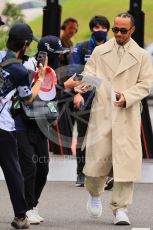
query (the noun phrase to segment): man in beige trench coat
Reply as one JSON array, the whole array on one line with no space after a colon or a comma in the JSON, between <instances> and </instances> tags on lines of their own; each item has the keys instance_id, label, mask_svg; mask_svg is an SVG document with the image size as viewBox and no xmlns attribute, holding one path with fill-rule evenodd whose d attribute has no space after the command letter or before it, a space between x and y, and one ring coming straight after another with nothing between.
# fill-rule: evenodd
<instances>
[{"instance_id":1,"label":"man in beige trench coat","mask_svg":"<svg viewBox=\"0 0 153 230\"><path fill-rule=\"evenodd\" d=\"M102 79L102 84L96 89L96 93L91 112L88 129L85 142L86 146L86 162L84 170L86 177L86 187L90 195L87 205L87 210L90 216L95 217L100 217L102 212L101 197L106 178L112 170L114 179L114 187L112 193L111 207L114 215L114 224L119 225L129 225L130 221L127 215L128 205L132 203L133 189L133 183L139 179L141 173L142 153L140 133L141 117L141 100L149 94L149 91L153 84L153 70L149 54L143 49L138 46L131 36L135 29L134 22L134 18L129 13L121 13L115 17L114 24L112 30L115 36L107 42L95 48L93 53L85 66L84 74L90 76L96 76Z\"/></svg>"}]
</instances>

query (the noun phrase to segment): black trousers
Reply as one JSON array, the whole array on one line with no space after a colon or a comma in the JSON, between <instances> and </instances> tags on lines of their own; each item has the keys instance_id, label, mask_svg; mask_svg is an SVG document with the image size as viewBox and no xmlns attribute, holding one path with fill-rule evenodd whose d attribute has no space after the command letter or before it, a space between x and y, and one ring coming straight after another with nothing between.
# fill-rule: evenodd
<instances>
[{"instance_id":1,"label":"black trousers","mask_svg":"<svg viewBox=\"0 0 153 230\"><path fill-rule=\"evenodd\" d=\"M78 133L77 142L76 156L77 162L77 174L79 174L83 172L83 170L85 163L85 148L82 152L81 147L82 146L85 135L87 130L89 118L90 116L90 109L87 110L79 111L77 113L77 129Z\"/></svg>"},{"instance_id":2,"label":"black trousers","mask_svg":"<svg viewBox=\"0 0 153 230\"><path fill-rule=\"evenodd\" d=\"M47 139L41 132L38 128L31 128L26 132L17 132L18 149L21 168L24 178L25 190L25 194L26 200L28 204L28 209L31 209L37 205L41 194L47 180L47 176L49 169L49 160L48 143Z\"/></svg>"},{"instance_id":3,"label":"black trousers","mask_svg":"<svg viewBox=\"0 0 153 230\"><path fill-rule=\"evenodd\" d=\"M14 133L15 132L8 132L0 129L0 165L3 171L9 192L14 211L16 217L23 217L28 209L27 208L27 204L25 199L24 190L24 181L21 170L18 156L16 139Z\"/></svg>"},{"instance_id":4,"label":"black trousers","mask_svg":"<svg viewBox=\"0 0 153 230\"><path fill-rule=\"evenodd\" d=\"M59 104L59 108L60 114L59 120L57 122L56 127L51 126L50 129L50 145L51 151L55 154L72 155L71 145L72 143L72 136L74 123L73 106L73 102L72 104L73 97L66 97L63 103Z\"/></svg>"}]
</instances>

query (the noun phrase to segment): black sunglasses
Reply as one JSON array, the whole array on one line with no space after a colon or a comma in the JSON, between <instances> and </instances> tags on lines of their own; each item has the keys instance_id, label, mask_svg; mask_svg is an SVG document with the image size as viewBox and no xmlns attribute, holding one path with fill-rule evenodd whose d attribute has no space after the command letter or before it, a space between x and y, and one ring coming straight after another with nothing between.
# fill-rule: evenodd
<instances>
[{"instance_id":1,"label":"black sunglasses","mask_svg":"<svg viewBox=\"0 0 153 230\"><path fill-rule=\"evenodd\" d=\"M120 32L121 34L125 34L130 30L131 30L132 27L130 27L130 29L123 28L113 27L112 30L115 34L116 33Z\"/></svg>"}]
</instances>

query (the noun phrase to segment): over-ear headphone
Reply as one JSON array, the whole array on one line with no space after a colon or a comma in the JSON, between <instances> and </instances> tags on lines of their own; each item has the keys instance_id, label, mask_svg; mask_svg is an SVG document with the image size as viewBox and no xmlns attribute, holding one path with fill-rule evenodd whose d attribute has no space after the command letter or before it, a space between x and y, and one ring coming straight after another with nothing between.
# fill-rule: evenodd
<instances>
[{"instance_id":1,"label":"over-ear headphone","mask_svg":"<svg viewBox=\"0 0 153 230\"><path fill-rule=\"evenodd\" d=\"M67 20L66 18L61 26L61 30L65 30L65 29L69 22L72 22L77 24L77 28L78 26L78 21L76 19L72 18L67 18ZM78 30L76 27L76 34Z\"/></svg>"}]
</instances>

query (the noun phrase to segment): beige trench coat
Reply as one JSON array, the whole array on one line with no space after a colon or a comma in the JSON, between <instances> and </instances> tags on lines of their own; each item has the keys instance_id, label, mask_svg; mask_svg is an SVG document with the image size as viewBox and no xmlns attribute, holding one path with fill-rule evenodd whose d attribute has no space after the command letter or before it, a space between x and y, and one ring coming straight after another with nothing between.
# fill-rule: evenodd
<instances>
[{"instance_id":1,"label":"beige trench coat","mask_svg":"<svg viewBox=\"0 0 153 230\"><path fill-rule=\"evenodd\" d=\"M150 58L147 52L138 46L133 39L131 39L129 49L125 54L120 64L119 63L116 49L114 45L115 39L113 38L106 43L95 48L95 49L85 67L84 74L92 76L96 76L102 79L102 83L96 90L96 94L93 103L86 137L84 143L86 146L86 162L84 172L87 176L95 177L106 176L110 173L113 165L113 172L114 180L119 182L132 181L136 181L140 178L142 161L141 134L141 114L140 110L141 100L149 94L149 90L153 85L153 70ZM113 105L112 98L114 95L114 91L119 91L123 93L126 100L126 108L120 108Z\"/></svg>"}]
</instances>

